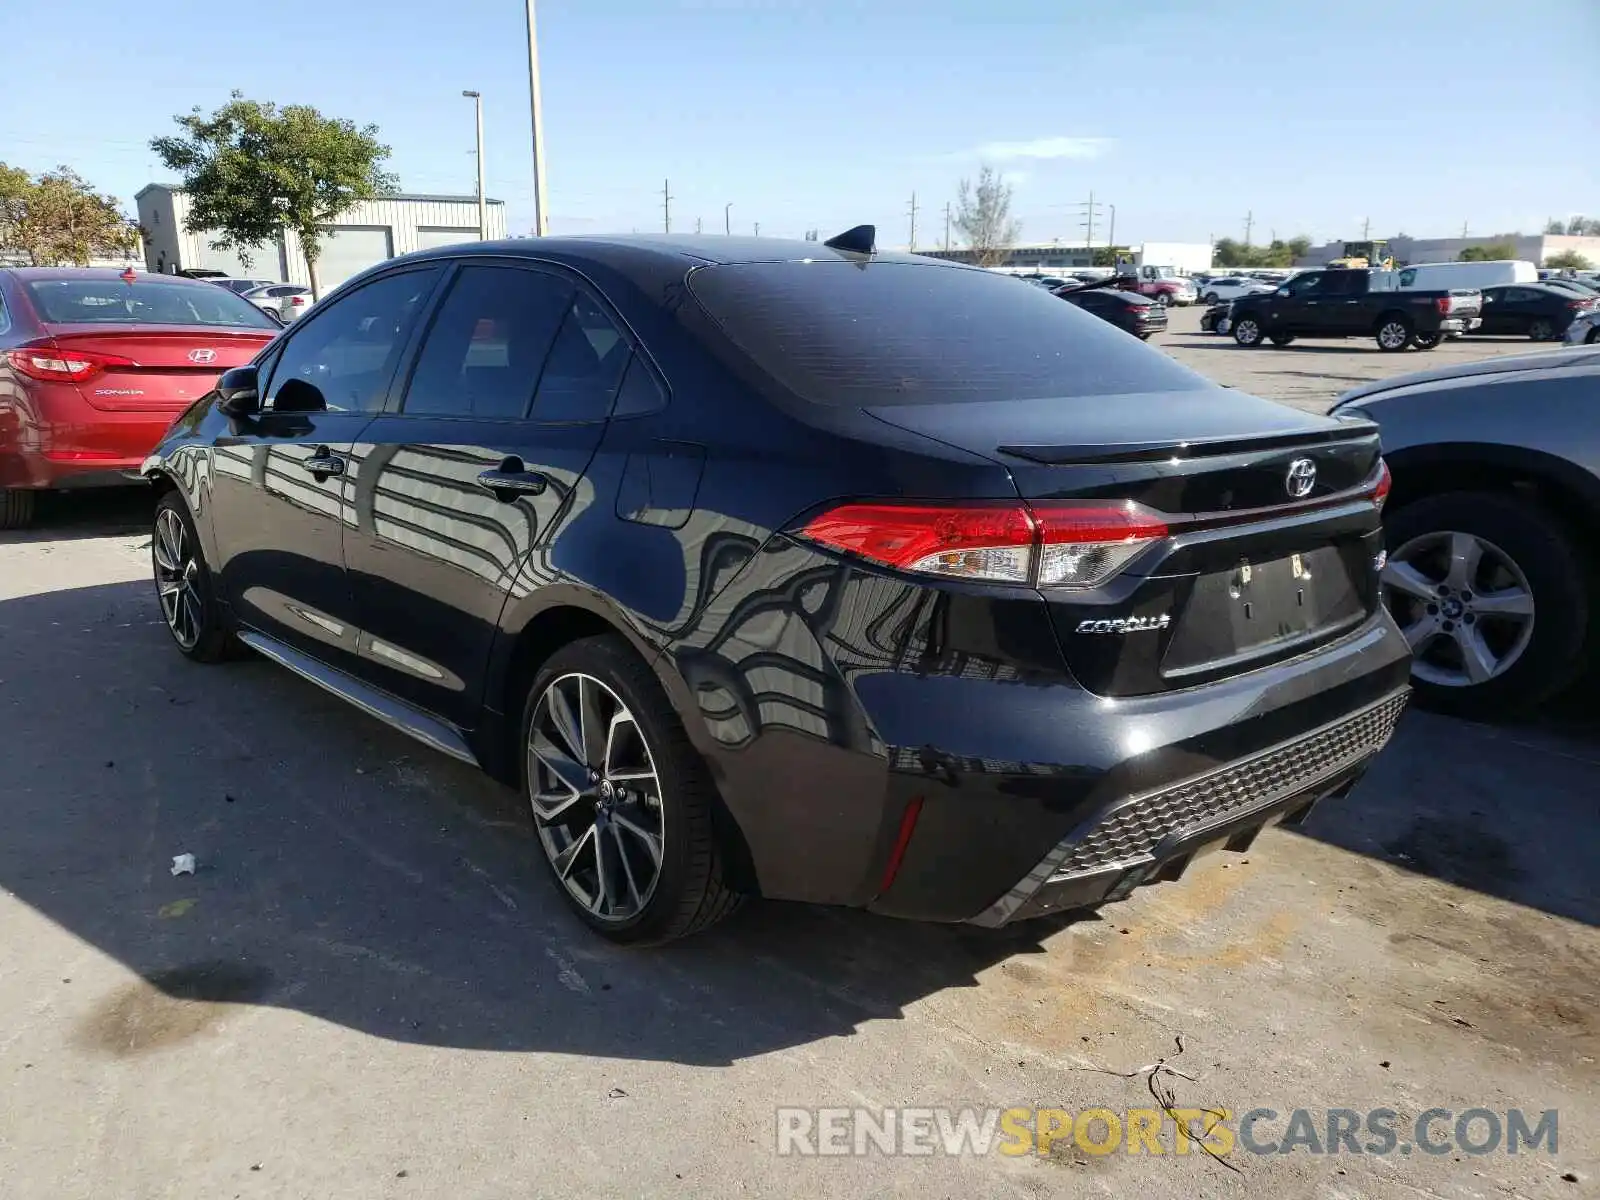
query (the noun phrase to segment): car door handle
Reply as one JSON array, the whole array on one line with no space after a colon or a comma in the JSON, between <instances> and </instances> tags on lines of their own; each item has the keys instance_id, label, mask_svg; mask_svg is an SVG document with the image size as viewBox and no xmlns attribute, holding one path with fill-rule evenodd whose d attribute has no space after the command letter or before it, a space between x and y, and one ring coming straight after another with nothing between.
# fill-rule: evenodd
<instances>
[{"instance_id":1,"label":"car door handle","mask_svg":"<svg viewBox=\"0 0 1600 1200\"><path fill-rule=\"evenodd\" d=\"M540 495L546 491L549 481L547 476L540 472L527 470L522 460L516 456L509 456L503 460L498 468L483 471L477 477L477 484L503 502L512 502L520 495Z\"/></svg>"},{"instance_id":2,"label":"car door handle","mask_svg":"<svg viewBox=\"0 0 1600 1200\"><path fill-rule=\"evenodd\" d=\"M346 468L346 461L341 457L330 452L326 446L318 446L311 456L301 462L302 468L312 473L320 481L328 476L343 475Z\"/></svg>"}]
</instances>

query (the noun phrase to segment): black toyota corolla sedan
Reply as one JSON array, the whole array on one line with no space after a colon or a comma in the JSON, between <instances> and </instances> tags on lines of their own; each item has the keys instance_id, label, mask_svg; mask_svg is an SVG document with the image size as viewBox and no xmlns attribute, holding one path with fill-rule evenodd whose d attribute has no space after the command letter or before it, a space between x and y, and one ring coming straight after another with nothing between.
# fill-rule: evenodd
<instances>
[{"instance_id":1,"label":"black toyota corolla sedan","mask_svg":"<svg viewBox=\"0 0 1600 1200\"><path fill-rule=\"evenodd\" d=\"M144 470L159 491L152 548L158 598L180 651L208 663L249 647L448 755L483 766L525 793L544 861L560 892L590 926L615 941L661 941L706 927L749 895L856 906L902 917L988 924L1121 898L1138 884L1176 877L1202 848L1244 848L1259 829L1347 791L1390 735L1407 693L1407 647L1378 601L1385 471L1373 425L1318 417L1216 386L1073 305L983 270L875 251L864 226L827 243L687 237L553 238L451 247L388 261L347 282L179 418Z\"/></svg>"}]
</instances>

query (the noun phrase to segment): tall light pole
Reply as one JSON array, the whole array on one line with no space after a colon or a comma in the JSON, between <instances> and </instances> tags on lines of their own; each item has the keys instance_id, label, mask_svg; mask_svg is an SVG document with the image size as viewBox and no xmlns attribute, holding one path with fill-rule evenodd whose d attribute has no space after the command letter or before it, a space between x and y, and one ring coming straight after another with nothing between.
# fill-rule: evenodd
<instances>
[{"instance_id":1,"label":"tall light pole","mask_svg":"<svg viewBox=\"0 0 1600 1200\"><path fill-rule=\"evenodd\" d=\"M526 0L526 15L529 50L530 93L534 174L535 235L541 237L548 233L545 168L543 150L542 111L536 25L535 0Z\"/></svg>"},{"instance_id":2,"label":"tall light pole","mask_svg":"<svg viewBox=\"0 0 1600 1200\"><path fill-rule=\"evenodd\" d=\"M1115 231L1116 209L1115 204L1108 204L1110 225L1109 229L1108 246L1111 250L1112 266L1116 266Z\"/></svg>"},{"instance_id":3,"label":"tall light pole","mask_svg":"<svg viewBox=\"0 0 1600 1200\"><path fill-rule=\"evenodd\" d=\"M731 201L725 205L725 235L731 235Z\"/></svg>"},{"instance_id":4,"label":"tall light pole","mask_svg":"<svg viewBox=\"0 0 1600 1200\"><path fill-rule=\"evenodd\" d=\"M487 211L486 204L482 94L474 90L463 90L462 97L474 99L476 124L477 195L480 241L487 241Z\"/></svg>"}]
</instances>

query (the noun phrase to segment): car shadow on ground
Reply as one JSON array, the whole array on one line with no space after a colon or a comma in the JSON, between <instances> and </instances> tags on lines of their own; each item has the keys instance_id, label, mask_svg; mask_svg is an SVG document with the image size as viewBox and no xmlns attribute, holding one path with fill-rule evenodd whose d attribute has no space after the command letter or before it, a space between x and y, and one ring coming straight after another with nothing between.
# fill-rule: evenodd
<instances>
[{"instance_id":1,"label":"car shadow on ground","mask_svg":"<svg viewBox=\"0 0 1600 1200\"><path fill-rule=\"evenodd\" d=\"M37 542L74 540L148 532L152 524L155 498L152 490L144 485L61 492L42 492L37 496L34 520L26 529L0 531L0 546Z\"/></svg>"},{"instance_id":2,"label":"car shadow on ground","mask_svg":"<svg viewBox=\"0 0 1600 1200\"><path fill-rule=\"evenodd\" d=\"M98 1001L72 1034L78 1043L113 1057L131 1057L199 1034L226 1004L277 1005L391 1040L468 1048L526 1050L712 1065L852 1034L864 1021L902 1018L908 1005L947 989L977 986L979 975L999 962L1041 952L1066 917L993 931L909 923L799 904L754 904L714 931L664 949L621 950L583 930L546 881L520 797L475 771L417 745L280 669L257 659L208 669L175 653L147 585L124 582L0 601L0 761L6 834L0 841L0 886L74 936L128 967L129 980ZM1488 771L1478 731L1413 714L1394 748L1358 793L1312 818L1311 836L1565 915L1597 922L1590 867L1600 763L1554 758L1560 795L1547 812L1528 812L1537 781ZM197 873L173 877L168 864L176 854L196 855Z\"/></svg>"},{"instance_id":3,"label":"car shadow on ground","mask_svg":"<svg viewBox=\"0 0 1600 1200\"><path fill-rule=\"evenodd\" d=\"M134 977L97 1005L72 1036L89 1049L128 1058L200 1033L210 1012L228 1004L279 1005L387 1039L426 1044L717 1064L851 1034L866 1020L899 1018L909 1004L945 989L976 986L976 975L1006 959L1044 952L1040 941L1070 923L1065 917L996 931L908 923L798 904L751 904L715 930L663 949L614 948L583 929L547 881L521 798L477 771L429 751L262 659L207 667L187 662L173 648L148 585L124 582L0 601L0 769L5 835L0 841L0 886L79 940L124 964ZM173 877L172 856L195 854L196 874Z\"/></svg>"}]
</instances>

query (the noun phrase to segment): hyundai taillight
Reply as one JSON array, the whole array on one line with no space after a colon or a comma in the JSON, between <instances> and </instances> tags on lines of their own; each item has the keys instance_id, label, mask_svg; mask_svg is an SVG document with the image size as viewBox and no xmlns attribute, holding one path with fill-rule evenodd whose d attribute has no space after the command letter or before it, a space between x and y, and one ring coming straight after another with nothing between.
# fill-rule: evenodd
<instances>
[{"instance_id":1,"label":"hyundai taillight","mask_svg":"<svg viewBox=\"0 0 1600 1200\"><path fill-rule=\"evenodd\" d=\"M1079 501L1063 503L982 502L962 504L863 503L839 505L810 520L800 533L809 541L906 571L976 581L1054 587L1086 588L1098 586L1119 572L1145 547L1169 534L1165 520L1134 502Z\"/></svg>"},{"instance_id":2,"label":"hyundai taillight","mask_svg":"<svg viewBox=\"0 0 1600 1200\"><path fill-rule=\"evenodd\" d=\"M1373 488L1372 496L1375 507L1382 508L1392 488L1392 477L1386 462L1380 458L1378 476Z\"/></svg>"},{"instance_id":3,"label":"hyundai taillight","mask_svg":"<svg viewBox=\"0 0 1600 1200\"><path fill-rule=\"evenodd\" d=\"M53 347L24 347L6 351L6 359L15 370L30 378L42 381L80 383L90 379L111 367L130 367L139 365L134 360L117 355L77 350L63 350Z\"/></svg>"},{"instance_id":4,"label":"hyundai taillight","mask_svg":"<svg viewBox=\"0 0 1600 1200\"><path fill-rule=\"evenodd\" d=\"M1586 310L1594 306L1595 301L1586 299L1575 299L1567 302L1567 307L1576 310Z\"/></svg>"}]
</instances>

